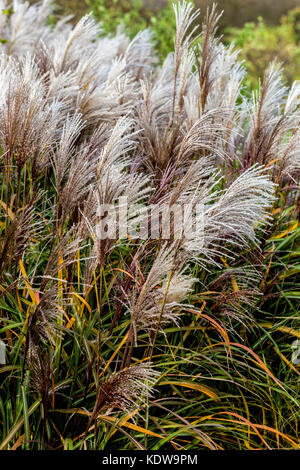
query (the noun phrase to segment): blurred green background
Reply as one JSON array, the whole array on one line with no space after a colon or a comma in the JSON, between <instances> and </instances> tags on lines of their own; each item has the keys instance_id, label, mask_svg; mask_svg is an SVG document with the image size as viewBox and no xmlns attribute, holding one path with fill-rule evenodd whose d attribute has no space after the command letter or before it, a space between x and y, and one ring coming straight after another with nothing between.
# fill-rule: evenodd
<instances>
[{"instance_id":1,"label":"blurred green background","mask_svg":"<svg viewBox=\"0 0 300 470\"><path fill-rule=\"evenodd\" d=\"M286 80L290 83L296 79L300 79L300 0L219 0L217 3L220 10L225 10L220 22L220 34L223 34L224 42L234 41L236 45L241 51L240 57L244 60L249 74L247 85L251 87L257 86L258 78L262 76L265 69L272 60L276 59L284 65ZM153 29L156 48L161 61L172 48L175 23L171 3L166 0L56 0L56 6L54 18L62 14L74 15L73 21L77 21L82 15L92 10L97 20L103 22L103 29L106 34L113 33L121 22L132 38L139 30L149 26ZM193 3L204 12L208 6L212 4L214 0L197 0Z\"/></svg>"},{"instance_id":2,"label":"blurred green background","mask_svg":"<svg viewBox=\"0 0 300 470\"><path fill-rule=\"evenodd\" d=\"M195 0L194 5L204 10L208 6L217 3L220 9L224 9L224 14L221 23L222 27L233 26L242 27L246 22L255 21L260 16L264 17L269 24L279 24L280 18L290 10L300 5L299 0L206 0ZM139 3L131 0L120 0L116 1L110 0L97 0L93 1L85 0L56 0L56 4L69 14L72 12L77 18L89 10L90 4L99 5L104 5L108 8L113 5L119 8L126 10L130 9L135 4L140 3L144 9L153 12L160 10L168 5L168 0L141 0Z\"/></svg>"}]
</instances>

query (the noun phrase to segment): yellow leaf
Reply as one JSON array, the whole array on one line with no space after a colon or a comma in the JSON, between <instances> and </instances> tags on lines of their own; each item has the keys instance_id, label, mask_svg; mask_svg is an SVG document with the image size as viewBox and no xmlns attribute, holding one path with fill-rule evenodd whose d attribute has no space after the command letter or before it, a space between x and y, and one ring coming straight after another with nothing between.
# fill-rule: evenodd
<instances>
[{"instance_id":1,"label":"yellow leaf","mask_svg":"<svg viewBox=\"0 0 300 470\"><path fill-rule=\"evenodd\" d=\"M3 208L7 213L11 220L15 219L14 218L14 215L11 209L2 201L0 201L0 203Z\"/></svg>"},{"instance_id":2,"label":"yellow leaf","mask_svg":"<svg viewBox=\"0 0 300 470\"><path fill-rule=\"evenodd\" d=\"M90 305L88 304L86 300L77 293L75 292L73 292L73 295L78 298L79 298L81 302L85 305L88 310L91 316L92 313Z\"/></svg>"},{"instance_id":3,"label":"yellow leaf","mask_svg":"<svg viewBox=\"0 0 300 470\"><path fill-rule=\"evenodd\" d=\"M130 429L141 432L141 433L146 434L151 436L161 438L159 439L164 439L164 437L154 432L150 431L146 429L136 425L132 423L127 423L129 422L122 421L118 423L118 419L113 417L99 415L101 416L97 417L117 424L119 427L123 427L124 426Z\"/></svg>"},{"instance_id":4,"label":"yellow leaf","mask_svg":"<svg viewBox=\"0 0 300 470\"><path fill-rule=\"evenodd\" d=\"M25 268L21 259L19 262L22 275L24 280L30 296L34 305L38 304L37 303L37 298L36 294L32 288L29 282Z\"/></svg>"},{"instance_id":5,"label":"yellow leaf","mask_svg":"<svg viewBox=\"0 0 300 470\"><path fill-rule=\"evenodd\" d=\"M106 364L103 370L100 375L100 377L101 377L109 366L112 361L114 358L118 353L121 348L126 341L128 336L128 333L127 333L122 340L117 348L112 355L109 360Z\"/></svg>"},{"instance_id":6,"label":"yellow leaf","mask_svg":"<svg viewBox=\"0 0 300 470\"><path fill-rule=\"evenodd\" d=\"M274 239L280 239L284 237L295 230L298 226L299 222L297 221L295 221L293 225L288 229L273 237L271 238Z\"/></svg>"},{"instance_id":7,"label":"yellow leaf","mask_svg":"<svg viewBox=\"0 0 300 470\"><path fill-rule=\"evenodd\" d=\"M159 383L159 385L171 385L180 386L192 389L200 392L212 398L218 398L217 394L205 386L204 386L200 384L187 382L168 381L164 381Z\"/></svg>"},{"instance_id":8,"label":"yellow leaf","mask_svg":"<svg viewBox=\"0 0 300 470\"><path fill-rule=\"evenodd\" d=\"M285 333L287 333L298 338L300 338L300 331L287 327L283 326L279 326L274 328L275 331L279 331ZM273 327L272 323L262 323L261 326L265 328L273 328Z\"/></svg>"},{"instance_id":9,"label":"yellow leaf","mask_svg":"<svg viewBox=\"0 0 300 470\"><path fill-rule=\"evenodd\" d=\"M237 282L234 276L232 274L231 279L234 292L237 292L239 290ZM230 267L226 261L226 260L221 257L221 259L224 265L227 269L230 269Z\"/></svg>"}]
</instances>

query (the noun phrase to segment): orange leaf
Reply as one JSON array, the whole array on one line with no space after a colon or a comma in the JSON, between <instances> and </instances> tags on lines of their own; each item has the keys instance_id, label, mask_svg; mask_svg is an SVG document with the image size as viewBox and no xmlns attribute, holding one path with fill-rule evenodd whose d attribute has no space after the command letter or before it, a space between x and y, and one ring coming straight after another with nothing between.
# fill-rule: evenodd
<instances>
[{"instance_id":1,"label":"orange leaf","mask_svg":"<svg viewBox=\"0 0 300 470\"><path fill-rule=\"evenodd\" d=\"M246 346L239 343L231 343L232 346L235 346L243 349L251 354L256 360L261 367L283 390L285 390L284 388L278 380L267 367L264 363L256 353Z\"/></svg>"}]
</instances>

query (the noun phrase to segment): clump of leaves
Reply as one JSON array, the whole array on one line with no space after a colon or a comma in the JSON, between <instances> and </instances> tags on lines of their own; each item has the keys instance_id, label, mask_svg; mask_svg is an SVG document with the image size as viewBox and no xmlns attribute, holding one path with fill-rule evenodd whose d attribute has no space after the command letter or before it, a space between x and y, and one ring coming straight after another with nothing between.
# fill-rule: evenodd
<instances>
[{"instance_id":1,"label":"clump of leaves","mask_svg":"<svg viewBox=\"0 0 300 470\"><path fill-rule=\"evenodd\" d=\"M235 42L236 46L241 49L241 58L245 59L246 67L249 72L248 79L248 86L255 87L257 84L257 77L262 77L269 63L275 58L284 65L284 76L289 83L300 76L300 57L299 34L300 21L299 10L297 8L281 18L281 25L268 25L262 17L258 18L257 22L247 22L243 28L235 28L231 27L226 29L226 40Z\"/></svg>"}]
</instances>

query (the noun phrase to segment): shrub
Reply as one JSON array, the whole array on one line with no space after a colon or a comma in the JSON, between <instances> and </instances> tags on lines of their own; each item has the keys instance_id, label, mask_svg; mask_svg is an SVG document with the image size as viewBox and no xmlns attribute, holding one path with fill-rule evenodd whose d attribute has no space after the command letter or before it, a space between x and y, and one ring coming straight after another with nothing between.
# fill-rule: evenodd
<instances>
[{"instance_id":1,"label":"shrub","mask_svg":"<svg viewBox=\"0 0 300 470\"><path fill-rule=\"evenodd\" d=\"M121 1L113 0L89 0L89 4L95 18L102 23L105 34L114 34L119 26L132 38L141 30L150 27L152 32L155 48L159 56L162 61L173 48L173 40L176 28L172 5L170 1L164 8L158 9L154 9L146 6L142 0L137 0L129 1L125 0Z\"/></svg>"},{"instance_id":2,"label":"shrub","mask_svg":"<svg viewBox=\"0 0 300 470\"><path fill-rule=\"evenodd\" d=\"M226 32L226 37L230 41L234 41L237 47L241 48L241 58L245 59L247 69L249 72L249 85L255 86L258 77L262 77L269 63L275 58L283 64L284 68L284 75L290 84L295 78L300 78L300 48L298 34L299 36L299 9L291 11L287 16L283 17L279 26L267 26L264 20L260 17L257 23L249 22L242 29L234 28L228 28Z\"/></svg>"}]
</instances>

